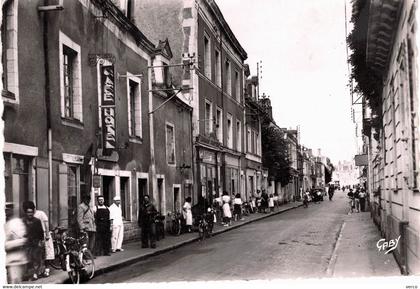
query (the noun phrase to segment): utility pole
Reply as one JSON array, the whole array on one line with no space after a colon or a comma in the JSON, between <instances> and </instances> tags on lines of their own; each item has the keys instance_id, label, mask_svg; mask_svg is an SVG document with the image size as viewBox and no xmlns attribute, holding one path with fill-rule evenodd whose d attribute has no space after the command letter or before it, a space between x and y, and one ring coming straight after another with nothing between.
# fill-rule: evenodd
<instances>
[{"instance_id":1,"label":"utility pole","mask_svg":"<svg viewBox=\"0 0 420 289\"><path fill-rule=\"evenodd\" d=\"M261 98L260 97L259 90L260 92L259 86L260 88L260 74L261 76L261 80L262 78L262 62L261 60L257 62L257 78L258 82L257 87L257 99Z\"/></svg>"}]
</instances>

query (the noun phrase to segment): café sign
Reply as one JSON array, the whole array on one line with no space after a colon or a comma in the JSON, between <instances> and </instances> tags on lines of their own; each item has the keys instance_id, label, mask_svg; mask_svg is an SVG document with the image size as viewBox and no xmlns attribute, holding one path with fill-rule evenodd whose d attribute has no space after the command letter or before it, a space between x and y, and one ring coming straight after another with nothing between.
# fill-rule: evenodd
<instances>
[{"instance_id":1,"label":"caf\u00e9 sign","mask_svg":"<svg viewBox=\"0 0 420 289\"><path fill-rule=\"evenodd\" d=\"M102 90L101 101L102 131L103 141L103 146L104 150L112 150L116 148L116 138L115 115L115 89L114 66L112 65L105 66L105 65L101 67L101 86Z\"/></svg>"}]
</instances>

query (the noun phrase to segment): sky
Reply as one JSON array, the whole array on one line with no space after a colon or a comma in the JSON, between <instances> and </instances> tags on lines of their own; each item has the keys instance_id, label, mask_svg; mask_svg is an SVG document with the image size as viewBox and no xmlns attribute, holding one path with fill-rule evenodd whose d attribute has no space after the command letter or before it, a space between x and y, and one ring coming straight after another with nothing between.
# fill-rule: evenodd
<instances>
[{"instance_id":1,"label":"sky","mask_svg":"<svg viewBox=\"0 0 420 289\"><path fill-rule=\"evenodd\" d=\"M351 118L351 98L348 86L348 69L346 59L345 30L345 0L215 0L234 34L248 54L247 62L250 66L252 75L257 75L257 61L262 61L260 85L260 96L263 92L271 98L274 119L280 127L293 128L300 126L301 144L317 152L320 147L322 155L327 156L335 163L341 160L351 160L357 152L355 126ZM351 6L347 1L347 20L351 19Z\"/></svg>"}]
</instances>

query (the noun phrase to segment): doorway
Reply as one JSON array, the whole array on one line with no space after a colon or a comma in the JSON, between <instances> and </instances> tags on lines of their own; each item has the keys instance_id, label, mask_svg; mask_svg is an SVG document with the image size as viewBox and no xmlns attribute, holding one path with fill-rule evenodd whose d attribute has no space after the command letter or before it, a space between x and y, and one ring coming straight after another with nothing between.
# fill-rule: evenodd
<instances>
[{"instance_id":1,"label":"doorway","mask_svg":"<svg viewBox=\"0 0 420 289\"><path fill-rule=\"evenodd\" d=\"M104 196L105 204L106 206L110 206L111 203L112 205L112 200L115 195L115 177L111 176L103 176L102 179L102 195Z\"/></svg>"},{"instance_id":2,"label":"doorway","mask_svg":"<svg viewBox=\"0 0 420 289\"><path fill-rule=\"evenodd\" d=\"M180 187L174 187L173 192L173 212L180 212L181 205L180 198Z\"/></svg>"},{"instance_id":3,"label":"doorway","mask_svg":"<svg viewBox=\"0 0 420 289\"><path fill-rule=\"evenodd\" d=\"M137 193L138 191L138 202L139 206L138 208L140 209L143 203L143 199L146 194L147 196L147 179L145 178L138 178L137 186L138 188Z\"/></svg>"},{"instance_id":4,"label":"doorway","mask_svg":"<svg viewBox=\"0 0 420 289\"><path fill-rule=\"evenodd\" d=\"M157 197L157 209L160 213L164 214L164 190L163 186L164 180L163 178L158 178L157 181L158 196Z\"/></svg>"}]
</instances>

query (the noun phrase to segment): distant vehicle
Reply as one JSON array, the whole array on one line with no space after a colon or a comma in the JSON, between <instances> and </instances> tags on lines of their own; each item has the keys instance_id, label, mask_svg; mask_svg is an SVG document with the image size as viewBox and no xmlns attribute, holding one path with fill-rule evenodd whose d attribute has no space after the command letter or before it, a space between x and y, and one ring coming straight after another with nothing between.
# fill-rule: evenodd
<instances>
[{"instance_id":1,"label":"distant vehicle","mask_svg":"<svg viewBox=\"0 0 420 289\"><path fill-rule=\"evenodd\" d=\"M340 181L335 181L334 184L335 182L335 187L338 189L340 189L341 185L340 187Z\"/></svg>"}]
</instances>

